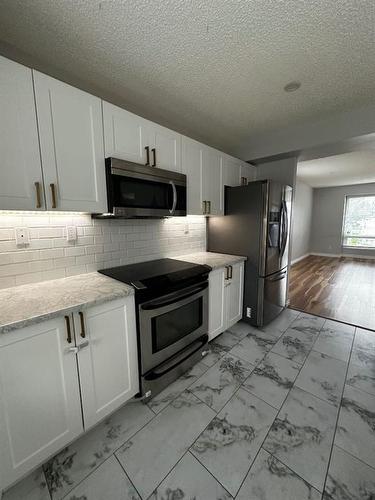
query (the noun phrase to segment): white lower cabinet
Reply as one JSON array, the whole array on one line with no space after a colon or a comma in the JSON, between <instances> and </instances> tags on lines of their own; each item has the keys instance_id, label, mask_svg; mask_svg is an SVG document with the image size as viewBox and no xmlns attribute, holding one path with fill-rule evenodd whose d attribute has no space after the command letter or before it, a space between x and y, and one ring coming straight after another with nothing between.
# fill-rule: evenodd
<instances>
[{"instance_id":1,"label":"white lower cabinet","mask_svg":"<svg viewBox=\"0 0 375 500\"><path fill-rule=\"evenodd\" d=\"M62 317L27 327L18 331L0 335L0 470L1 478L0 483L3 488L7 487L82 433L83 428L76 357L69 351L65 321Z\"/></svg>"},{"instance_id":2,"label":"white lower cabinet","mask_svg":"<svg viewBox=\"0 0 375 500\"><path fill-rule=\"evenodd\" d=\"M0 335L0 490L6 488L46 460L72 441L83 432L120 406L138 392L137 348L136 337L134 297L130 296L90 308L78 313L50 320L15 331Z\"/></svg>"},{"instance_id":3,"label":"white lower cabinet","mask_svg":"<svg viewBox=\"0 0 375 500\"><path fill-rule=\"evenodd\" d=\"M209 340L211 340L240 320L242 318L243 302L243 287L244 263L240 262L226 267L217 269L211 272L209 276Z\"/></svg>"},{"instance_id":4,"label":"white lower cabinet","mask_svg":"<svg viewBox=\"0 0 375 500\"><path fill-rule=\"evenodd\" d=\"M82 402L85 430L91 427L136 394L139 389L137 355L136 331L134 307L133 299L125 301L121 299L105 304L93 307L82 313L75 316L75 327L78 351L78 362L81 385Z\"/></svg>"}]
</instances>

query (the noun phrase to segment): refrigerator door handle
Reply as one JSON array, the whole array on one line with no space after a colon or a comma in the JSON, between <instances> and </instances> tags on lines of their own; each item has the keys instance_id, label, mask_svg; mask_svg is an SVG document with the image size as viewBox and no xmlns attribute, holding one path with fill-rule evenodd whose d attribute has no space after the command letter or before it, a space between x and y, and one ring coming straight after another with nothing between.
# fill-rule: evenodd
<instances>
[{"instance_id":1,"label":"refrigerator door handle","mask_svg":"<svg viewBox=\"0 0 375 500\"><path fill-rule=\"evenodd\" d=\"M285 270L284 272L280 274L279 273L277 277L268 278L269 281L274 282L280 281L284 279L285 277L286 279L287 273Z\"/></svg>"},{"instance_id":2,"label":"refrigerator door handle","mask_svg":"<svg viewBox=\"0 0 375 500\"><path fill-rule=\"evenodd\" d=\"M283 201L280 208L279 217L279 230L278 245L280 256L282 256L282 251L284 235L283 230L284 232L284 210Z\"/></svg>"},{"instance_id":3,"label":"refrigerator door handle","mask_svg":"<svg viewBox=\"0 0 375 500\"><path fill-rule=\"evenodd\" d=\"M284 255L288 238L289 226L288 221L288 217L287 206L285 201L282 202L283 206L283 235L282 250L281 255Z\"/></svg>"}]
</instances>

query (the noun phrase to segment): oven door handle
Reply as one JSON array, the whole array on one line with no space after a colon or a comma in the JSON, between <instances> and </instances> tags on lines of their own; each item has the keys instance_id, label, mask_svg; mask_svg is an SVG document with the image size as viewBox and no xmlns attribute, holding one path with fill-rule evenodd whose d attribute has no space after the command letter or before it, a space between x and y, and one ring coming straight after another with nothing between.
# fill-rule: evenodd
<instances>
[{"instance_id":1,"label":"oven door handle","mask_svg":"<svg viewBox=\"0 0 375 500\"><path fill-rule=\"evenodd\" d=\"M187 293L176 294L172 296L170 296L166 299L162 299L154 300L140 306L142 310L153 310L176 303L193 296L200 292L204 290L208 287L208 283L207 282L195 287Z\"/></svg>"},{"instance_id":2,"label":"oven door handle","mask_svg":"<svg viewBox=\"0 0 375 500\"><path fill-rule=\"evenodd\" d=\"M145 380L153 380L157 379L161 377L175 368L202 348L208 341L208 335L204 335L198 339L182 351L169 360L145 374Z\"/></svg>"}]
</instances>

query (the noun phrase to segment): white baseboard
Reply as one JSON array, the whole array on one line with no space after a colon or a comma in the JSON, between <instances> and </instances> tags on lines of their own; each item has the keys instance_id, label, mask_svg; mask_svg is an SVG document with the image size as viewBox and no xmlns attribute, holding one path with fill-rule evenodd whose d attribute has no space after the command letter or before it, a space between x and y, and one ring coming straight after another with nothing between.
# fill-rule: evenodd
<instances>
[{"instance_id":1,"label":"white baseboard","mask_svg":"<svg viewBox=\"0 0 375 500\"><path fill-rule=\"evenodd\" d=\"M291 265L293 265L298 262L304 259L310 255L312 254L308 253L303 255L302 256L295 259L291 261Z\"/></svg>"},{"instance_id":2,"label":"white baseboard","mask_svg":"<svg viewBox=\"0 0 375 500\"><path fill-rule=\"evenodd\" d=\"M311 252L310 255L328 257L338 257L336 258L345 257L361 259L375 259L375 255L366 255L343 253L339 254L327 253L323 253Z\"/></svg>"}]
</instances>

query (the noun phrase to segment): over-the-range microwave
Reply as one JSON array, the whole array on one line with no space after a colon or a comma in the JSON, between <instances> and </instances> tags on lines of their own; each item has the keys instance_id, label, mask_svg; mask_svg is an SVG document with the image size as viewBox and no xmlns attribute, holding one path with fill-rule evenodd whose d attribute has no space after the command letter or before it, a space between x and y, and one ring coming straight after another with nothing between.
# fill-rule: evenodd
<instances>
[{"instance_id":1,"label":"over-the-range microwave","mask_svg":"<svg viewBox=\"0 0 375 500\"><path fill-rule=\"evenodd\" d=\"M159 218L171 216L186 216L187 193L186 182L186 175L179 173L114 158L107 158L105 162L106 166L106 181L108 205L108 214L95 214L96 217L137 218Z\"/></svg>"}]
</instances>

